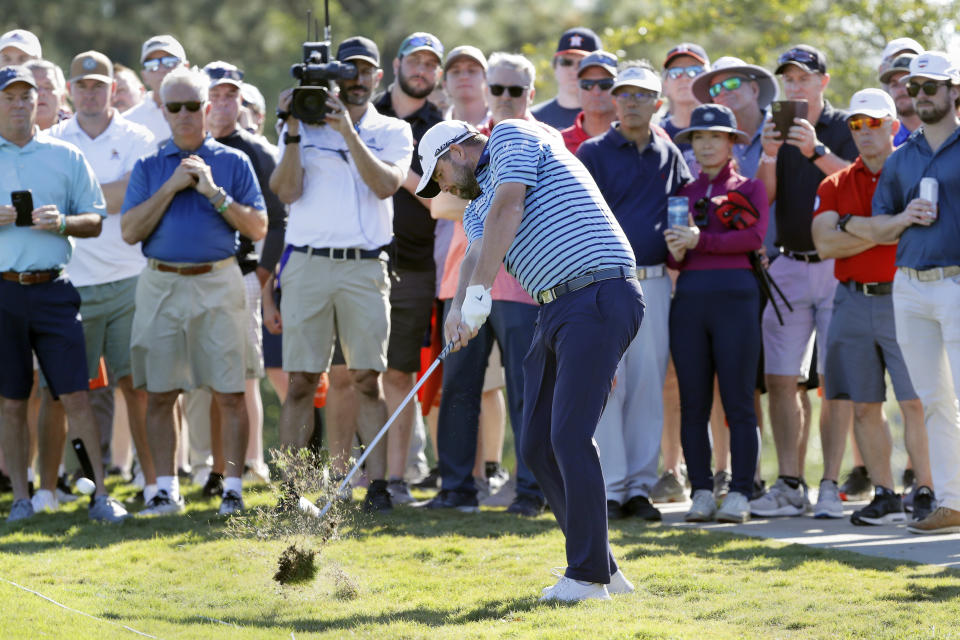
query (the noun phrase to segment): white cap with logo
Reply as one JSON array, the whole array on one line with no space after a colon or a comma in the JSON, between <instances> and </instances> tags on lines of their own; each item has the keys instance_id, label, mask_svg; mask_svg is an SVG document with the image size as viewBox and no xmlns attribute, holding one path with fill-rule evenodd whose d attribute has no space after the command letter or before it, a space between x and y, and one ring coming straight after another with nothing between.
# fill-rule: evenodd
<instances>
[{"instance_id":1,"label":"white cap with logo","mask_svg":"<svg viewBox=\"0 0 960 640\"><path fill-rule=\"evenodd\" d=\"M916 77L942 81L949 81L953 84L960 84L960 71L956 62L943 52L933 51L927 51L914 58L910 63L909 74L903 77L899 82L904 83Z\"/></svg>"},{"instance_id":2,"label":"white cap with logo","mask_svg":"<svg viewBox=\"0 0 960 640\"><path fill-rule=\"evenodd\" d=\"M431 198L437 196L440 192L440 187L432 177L438 160L453 144L457 144L466 140L478 133L477 129L465 122L457 120L451 120L438 123L429 129L419 141L418 151L422 172L422 176L417 188L416 195L425 198Z\"/></svg>"},{"instance_id":3,"label":"white cap with logo","mask_svg":"<svg viewBox=\"0 0 960 640\"><path fill-rule=\"evenodd\" d=\"M616 91L619 87L626 86L630 86L655 92L659 95L663 89L659 75L651 70L643 67L629 67L620 71L617 76L611 91Z\"/></svg>"},{"instance_id":4,"label":"white cap with logo","mask_svg":"<svg viewBox=\"0 0 960 640\"><path fill-rule=\"evenodd\" d=\"M859 115L865 115L874 118L896 117L896 108L893 98L885 91L874 88L868 88L856 92L851 98L848 112L850 118Z\"/></svg>"},{"instance_id":5,"label":"white cap with logo","mask_svg":"<svg viewBox=\"0 0 960 640\"><path fill-rule=\"evenodd\" d=\"M156 51L164 51L176 57L185 62L186 58L185 50L176 38L171 35L157 35L144 42L141 53L141 64L145 61L148 55Z\"/></svg>"},{"instance_id":6,"label":"white cap with logo","mask_svg":"<svg viewBox=\"0 0 960 640\"><path fill-rule=\"evenodd\" d=\"M9 47L13 47L34 58L38 59L42 58L42 51L40 42L36 35L27 30L21 29L14 29L3 34L0 38L0 50Z\"/></svg>"},{"instance_id":7,"label":"white cap with logo","mask_svg":"<svg viewBox=\"0 0 960 640\"><path fill-rule=\"evenodd\" d=\"M881 59L885 60L897 53L905 51L909 51L918 54L924 53L924 48L916 40L906 37L902 37L890 41L885 47L882 53Z\"/></svg>"}]
</instances>

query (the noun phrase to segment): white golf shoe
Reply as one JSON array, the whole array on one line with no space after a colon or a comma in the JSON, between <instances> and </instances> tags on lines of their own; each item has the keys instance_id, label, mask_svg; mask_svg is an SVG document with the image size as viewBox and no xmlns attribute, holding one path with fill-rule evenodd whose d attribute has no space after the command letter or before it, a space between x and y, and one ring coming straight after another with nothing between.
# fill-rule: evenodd
<instances>
[{"instance_id":1,"label":"white golf shoe","mask_svg":"<svg viewBox=\"0 0 960 640\"><path fill-rule=\"evenodd\" d=\"M610 596L606 585L592 582L584 584L576 580L563 576L554 586L549 588L540 598L541 602L557 601L562 602L576 602L589 599L610 600Z\"/></svg>"}]
</instances>

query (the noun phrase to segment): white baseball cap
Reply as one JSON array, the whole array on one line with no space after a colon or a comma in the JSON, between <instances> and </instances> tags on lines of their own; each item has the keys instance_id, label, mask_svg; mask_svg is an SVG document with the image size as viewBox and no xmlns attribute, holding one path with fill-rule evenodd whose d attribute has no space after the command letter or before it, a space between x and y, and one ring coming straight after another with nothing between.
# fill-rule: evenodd
<instances>
[{"instance_id":1,"label":"white baseball cap","mask_svg":"<svg viewBox=\"0 0 960 640\"><path fill-rule=\"evenodd\" d=\"M158 35L150 38L143 43L141 54L141 64L145 61L148 55L156 51L164 51L179 58L184 63L187 59L184 49L177 39L170 35Z\"/></svg>"},{"instance_id":2,"label":"white baseball cap","mask_svg":"<svg viewBox=\"0 0 960 640\"><path fill-rule=\"evenodd\" d=\"M40 42L36 35L27 30L21 29L14 29L3 34L0 38L0 49L11 47L16 48L30 56L38 59L42 59L42 51Z\"/></svg>"},{"instance_id":3,"label":"white baseball cap","mask_svg":"<svg viewBox=\"0 0 960 640\"><path fill-rule=\"evenodd\" d=\"M868 88L856 92L851 98L848 113L848 119L857 115L865 115L874 118L896 117L896 108L893 98L885 91L874 88Z\"/></svg>"},{"instance_id":4,"label":"white baseball cap","mask_svg":"<svg viewBox=\"0 0 960 640\"><path fill-rule=\"evenodd\" d=\"M928 51L919 55L911 61L908 74L900 80L902 84L916 77L945 81L950 81L954 84L960 83L960 72L956 63L944 52Z\"/></svg>"},{"instance_id":5,"label":"white baseball cap","mask_svg":"<svg viewBox=\"0 0 960 640\"><path fill-rule=\"evenodd\" d=\"M909 51L918 54L924 53L924 48L914 39L906 37L894 39L887 44L884 49L881 56L882 60L886 60L895 54L904 51Z\"/></svg>"},{"instance_id":6,"label":"white baseball cap","mask_svg":"<svg viewBox=\"0 0 960 640\"><path fill-rule=\"evenodd\" d=\"M629 67L620 71L611 90L612 92L616 91L619 87L628 86L649 90L660 94L662 90L662 85L659 75L651 70L643 67Z\"/></svg>"},{"instance_id":7,"label":"white baseball cap","mask_svg":"<svg viewBox=\"0 0 960 640\"><path fill-rule=\"evenodd\" d=\"M450 146L464 141L478 133L477 129L463 121L451 120L437 123L427 131L419 141L418 155L423 173L417 188L416 195L425 198L431 198L437 196L440 192L440 187L433 177L437 162Z\"/></svg>"}]
</instances>

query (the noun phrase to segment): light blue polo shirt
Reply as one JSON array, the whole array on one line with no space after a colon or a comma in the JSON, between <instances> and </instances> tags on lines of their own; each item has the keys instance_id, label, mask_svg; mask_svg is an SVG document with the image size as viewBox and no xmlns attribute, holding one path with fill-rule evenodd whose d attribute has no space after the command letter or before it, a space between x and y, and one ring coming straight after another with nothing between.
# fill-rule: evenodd
<instances>
[{"instance_id":1,"label":"light blue polo shirt","mask_svg":"<svg viewBox=\"0 0 960 640\"><path fill-rule=\"evenodd\" d=\"M105 200L92 168L74 145L39 133L22 148L0 137L0 204L10 205L12 191L31 190L34 208L53 204L65 215L96 213L103 217L107 216ZM9 225L0 226L0 271L34 271L62 269L72 257L73 240L52 231Z\"/></svg>"}]
</instances>

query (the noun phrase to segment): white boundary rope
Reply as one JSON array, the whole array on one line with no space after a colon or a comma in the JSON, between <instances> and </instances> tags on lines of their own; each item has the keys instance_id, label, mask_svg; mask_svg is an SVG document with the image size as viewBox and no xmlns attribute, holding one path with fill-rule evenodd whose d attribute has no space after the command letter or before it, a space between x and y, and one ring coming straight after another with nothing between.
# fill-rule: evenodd
<instances>
[{"instance_id":1,"label":"white boundary rope","mask_svg":"<svg viewBox=\"0 0 960 640\"><path fill-rule=\"evenodd\" d=\"M0 577L0 580L24 591L30 593L66 610L95 620L121 628L143 637L159 640L157 637L137 630L132 627L101 618L70 607L59 602L45 595L4 578Z\"/></svg>"}]
</instances>

